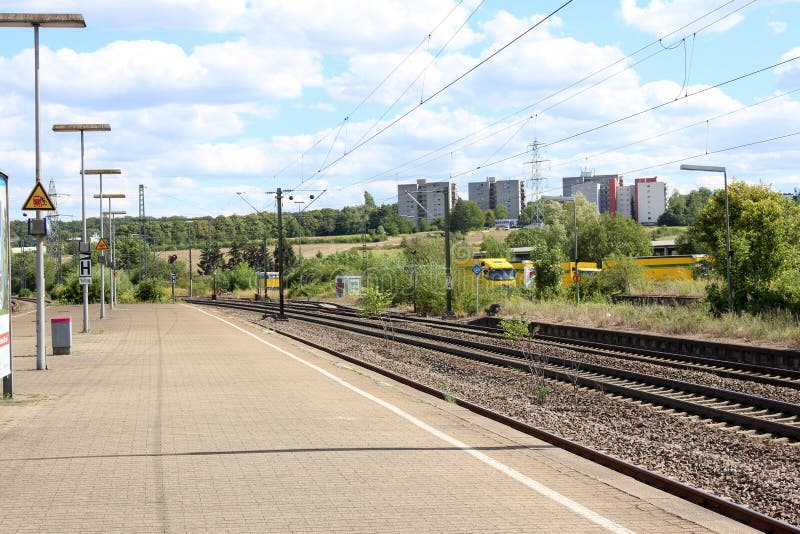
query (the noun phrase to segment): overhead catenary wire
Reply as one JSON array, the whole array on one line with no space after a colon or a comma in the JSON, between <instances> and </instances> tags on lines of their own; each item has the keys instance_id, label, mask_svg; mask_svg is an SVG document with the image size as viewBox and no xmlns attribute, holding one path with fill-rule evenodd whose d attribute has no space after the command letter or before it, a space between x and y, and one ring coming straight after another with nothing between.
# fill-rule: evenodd
<instances>
[{"instance_id":1,"label":"overhead catenary wire","mask_svg":"<svg viewBox=\"0 0 800 534\"><path fill-rule=\"evenodd\" d=\"M365 139L355 145L348 153L344 154L326 165L318 169L315 173L321 173L337 164L349 155L370 142L405 118L425 104L438 96L482 66L502 52L510 46L529 33L554 16L565 7L575 0L568 0L560 6L527 29L466 71L426 98L420 103L414 106Z\"/></svg>"},{"instance_id":2,"label":"overhead catenary wire","mask_svg":"<svg viewBox=\"0 0 800 534\"><path fill-rule=\"evenodd\" d=\"M665 102L605 123L589 129L567 136L555 141L541 144L545 147L551 147L555 145L575 138L585 134L597 131L629 119L684 100L706 92L772 69L779 66L787 64L800 58L800 56L795 56L782 61L750 72L688 94L683 97ZM486 167L495 165L528 154L526 150L487 164L481 165L463 172L451 175L455 177L466 175Z\"/></svg>"},{"instance_id":3,"label":"overhead catenary wire","mask_svg":"<svg viewBox=\"0 0 800 534\"><path fill-rule=\"evenodd\" d=\"M773 95L773 96L748 105L742 106L736 109L729 111L679 127L666 130L653 135L638 139L600 152L584 155L560 162L556 167L562 167L580 160L591 159L642 143L650 141L704 124L708 125L712 121L749 109L756 107L798 92L800 88L796 88L791 90ZM707 140L706 142L706 151L707 149Z\"/></svg>"},{"instance_id":4,"label":"overhead catenary wire","mask_svg":"<svg viewBox=\"0 0 800 534\"><path fill-rule=\"evenodd\" d=\"M459 0L440 22L430 31L426 35L389 73L384 76L384 77L335 127L322 137L312 144L310 148L305 151L297 158L282 168L281 170L274 174L274 178L281 175L299 160L303 156L307 155L323 141L332 134L334 130L338 128L340 130L344 123L360 109L397 71L429 40L431 35L436 32L457 9L462 4L464 0Z\"/></svg>"},{"instance_id":5,"label":"overhead catenary wire","mask_svg":"<svg viewBox=\"0 0 800 534\"><path fill-rule=\"evenodd\" d=\"M374 122L356 142L357 145L366 138L385 117L398 102L403 98L420 79L450 44L477 12L484 2L484 0L481 0L463 22L416 77L411 81L401 93ZM420 97L420 106L424 103L423 93Z\"/></svg>"},{"instance_id":6,"label":"overhead catenary wire","mask_svg":"<svg viewBox=\"0 0 800 534\"><path fill-rule=\"evenodd\" d=\"M632 58L645 50L659 44L663 45L661 49L588 87L581 90L540 111L537 115L544 111L549 110L574 98L639 64L659 54L669 47L664 47L663 41L732 4L737 0L730 0L722 4L676 29L641 47L624 57L617 60L542 98L535 102L517 110L486 126L439 147L427 153L372 176L357 183L368 183L386 175L430 157L431 161L447 156L446 152L436 156L438 152L448 151L457 151L475 144L475 142L468 143L457 149L452 150L453 146L485 131L522 112L526 112L539 105L626 61ZM751 0L745 4L725 13L719 17L709 22L700 28L693 31L692 37L751 5L758 0ZM521 123L525 123L530 119L526 117L499 130L498 134ZM677 47L686 37L675 43Z\"/></svg>"},{"instance_id":7,"label":"overhead catenary wire","mask_svg":"<svg viewBox=\"0 0 800 534\"><path fill-rule=\"evenodd\" d=\"M552 146L607 127L624 121L656 110L664 107L687 99L741 80L800 59L800 56L795 56L785 60L730 79L696 91L692 93L688 93L684 96L671 100L656 105L605 123L559 139L553 142L543 143L543 146Z\"/></svg>"},{"instance_id":8,"label":"overhead catenary wire","mask_svg":"<svg viewBox=\"0 0 800 534\"><path fill-rule=\"evenodd\" d=\"M800 135L800 131L796 131L785 134L768 138L719 149L712 151L708 151L698 154L672 160L666 162L626 171L621 174L631 174L678 163L695 159L710 155L727 152L739 149L784 139Z\"/></svg>"}]
</instances>

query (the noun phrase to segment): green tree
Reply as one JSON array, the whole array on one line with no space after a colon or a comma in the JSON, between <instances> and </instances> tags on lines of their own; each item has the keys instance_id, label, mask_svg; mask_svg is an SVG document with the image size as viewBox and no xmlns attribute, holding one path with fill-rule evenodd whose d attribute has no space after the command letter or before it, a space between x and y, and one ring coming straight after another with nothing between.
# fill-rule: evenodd
<instances>
[{"instance_id":1,"label":"green tree","mask_svg":"<svg viewBox=\"0 0 800 534\"><path fill-rule=\"evenodd\" d=\"M493 258L504 258L508 259L511 257L511 253L510 249L506 243L491 236L487 236L480 245L480 250L486 253L486 257Z\"/></svg>"},{"instance_id":2,"label":"green tree","mask_svg":"<svg viewBox=\"0 0 800 534\"><path fill-rule=\"evenodd\" d=\"M221 268L224 262L219 246L215 245L211 245L201 250L200 257L198 264L198 274L208 275L213 273L217 269Z\"/></svg>"},{"instance_id":3,"label":"green tree","mask_svg":"<svg viewBox=\"0 0 800 534\"><path fill-rule=\"evenodd\" d=\"M560 264L564 259L559 250L552 249L545 252L535 266L536 278L536 292L538 298L548 298L556 295L560 286L564 271Z\"/></svg>"},{"instance_id":4,"label":"green tree","mask_svg":"<svg viewBox=\"0 0 800 534\"><path fill-rule=\"evenodd\" d=\"M368 191L364 191L364 207L365 211L369 212L376 209L376 204L374 198Z\"/></svg>"},{"instance_id":5,"label":"green tree","mask_svg":"<svg viewBox=\"0 0 800 534\"><path fill-rule=\"evenodd\" d=\"M485 211L485 221L484 225L488 228L492 228L495 224L496 218L495 212L490 209Z\"/></svg>"},{"instance_id":6,"label":"green tree","mask_svg":"<svg viewBox=\"0 0 800 534\"><path fill-rule=\"evenodd\" d=\"M590 219L578 228L579 238L579 260L584 261L591 261L599 263L604 259L612 255L633 256L643 256L652 254L652 244L646 229L634 220L610 214L603 214L598 217Z\"/></svg>"},{"instance_id":7,"label":"green tree","mask_svg":"<svg viewBox=\"0 0 800 534\"><path fill-rule=\"evenodd\" d=\"M508 219L509 217L508 210L506 206L502 204L498 204L494 209L494 214L496 219Z\"/></svg>"},{"instance_id":8,"label":"green tree","mask_svg":"<svg viewBox=\"0 0 800 534\"><path fill-rule=\"evenodd\" d=\"M669 198L665 212L658 218L658 224L665 226L687 226L693 223L697 215L703 208L708 200L713 194L711 190L706 188L701 188L698 190L692 190L687 195L683 195L676 191Z\"/></svg>"},{"instance_id":9,"label":"green tree","mask_svg":"<svg viewBox=\"0 0 800 534\"><path fill-rule=\"evenodd\" d=\"M791 297L775 292L776 281L784 282L792 278L785 273L796 271L800 265L800 207L787 198L763 185L752 185L735 181L728 186L731 254L731 279L734 297L734 305L737 310L759 311L779 307L791 307ZM725 192L721 190L714 193L689 230L692 238L707 247L711 255L711 269L717 276L718 283L709 285L709 299L716 310L725 309L727 300L726 275Z\"/></svg>"},{"instance_id":10,"label":"green tree","mask_svg":"<svg viewBox=\"0 0 800 534\"><path fill-rule=\"evenodd\" d=\"M240 242L235 238L229 249L228 254L229 258L226 265L226 269L230 270L234 268L238 265L244 261L244 257Z\"/></svg>"},{"instance_id":11,"label":"green tree","mask_svg":"<svg viewBox=\"0 0 800 534\"><path fill-rule=\"evenodd\" d=\"M534 260L541 258L548 249L548 246L543 229L520 229L511 231L506 238L505 242L507 246L511 248L524 247L530 247L531 251L529 257Z\"/></svg>"},{"instance_id":12,"label":"green tree","mask_svg":"<svg viewBox=\"0 0 800 534\"><path fill-rule=\"evenodd\" d=\"M450 220L450 229L454 231L467 232L471 230L479 229L483 227L485 220L484 214L476 202L472 201L465 201L460 199L456 204L451 211Z\"/></svg>"}]
</instances>

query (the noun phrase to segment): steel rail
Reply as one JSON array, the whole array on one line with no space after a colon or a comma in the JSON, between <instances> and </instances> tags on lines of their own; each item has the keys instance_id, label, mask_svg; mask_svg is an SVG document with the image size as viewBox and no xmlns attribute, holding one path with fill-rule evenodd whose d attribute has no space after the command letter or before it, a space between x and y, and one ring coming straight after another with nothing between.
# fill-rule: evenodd
<instances>
[{"instance_id":1,"label":"steel rail","mask_svg":"<svg viewBox=\"0 0 800 534\"><path fill-rule=\"evenodd\" d=\"M346 361L382 375L393 380L440 399L445 400L479 415L495 421L625 475L651 486L762 531L780 534L800 534L800 529L784 522L686 484L604 453L475 404L359 359L307 340L299 336L281 331L280 334Z\"/></svg>"},{"instance_id":2,"label":"steel rail","mask_svg":"<svg viewBox=\"0 0 800 534\"><path fill-rule=\"evenodd\" d=\"M392 328L392 340L494 365L513 368L530 373L532 364L547 377L644 401L738 426L800 441L800 405L706 386L555 357L550 357L533 360L537 355L520 350L495 346L473 341L455 340L449 336ZM382 326L365 324L362 320L349 319L345 317L321 317L308 311L286 313L295 319L386 339L387 333ZM214 301L215 305L262 311L267 307L261 305L255 306L242 303Z\"/></svg>"},{"instance_id":3,"label":"steel rail","mask_svg":"<svg viewBox=\"0 0 800 534\"><path fill-rule=\"evenodd\" d=\"M380 326L366 326L345 318L330 319L317 317L310 319L307 313L303 315L289 312L295 319L381 338L385 338L461 357L528 372L533 364L549 378L571 383L576 381L580 385L641 400L719 421L800 441L800 405L696 384L553 357L534 362L531 355L517 349L509 349L472 341L455 340L449 337L394 328L390 337ZM775 413L758 414L758 409ZM685 398L687 394L695 395L695 400ZM644 388L668 388L660 391Z\"/></svg>"}]
</instances>

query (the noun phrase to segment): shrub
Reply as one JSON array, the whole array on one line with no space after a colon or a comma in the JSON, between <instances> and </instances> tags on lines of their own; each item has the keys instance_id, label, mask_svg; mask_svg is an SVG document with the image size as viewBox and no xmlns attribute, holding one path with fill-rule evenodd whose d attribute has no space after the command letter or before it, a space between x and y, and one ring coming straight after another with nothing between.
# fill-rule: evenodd
<instances>
[{"instance_id":1,"label":"shrub","mask_svg":"<svg viewBox=\"0 0 800 534\"><path fill-rule=\"evenodd\" d=\"M360 301L362 308L360 315L367 317L376 317L386 311L391 303L392 297L391 293L387 291L381 291L373 287L369 287L362 290Z\"/></svg>"},{"instance_id":2,"label":"shrub","mask_svg":"<svg viewBox=\"0 0 800 534\"><path fill-rule=\"evenodd\" d=\"M159 283L158 283L153 279L149 280L146 280L139 283L134 290L134 296L137 302L162 302L162 289Z\"/></svg>"}]
</instances>

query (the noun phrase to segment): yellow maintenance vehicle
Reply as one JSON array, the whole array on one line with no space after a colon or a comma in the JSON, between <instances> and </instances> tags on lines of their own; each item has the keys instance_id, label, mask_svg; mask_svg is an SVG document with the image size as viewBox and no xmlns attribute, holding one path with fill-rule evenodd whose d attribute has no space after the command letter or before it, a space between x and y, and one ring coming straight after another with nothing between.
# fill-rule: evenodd
<instances>
[{"instance_id":1,"label":"yellow maintenance vehicle","mask_svg":"<svg viewBox=\"0 0 800 534\"><path fill-rule=\"evenodd\" d=\"M702 270L702 264L709 258L704 254L696 254L692 255L650 256L635 257L634 262L643 267L643 277L648 280L659 281L686 281L695 279L698 271ZM606 260L602 263L604 268L611 267L617 264L615 261Z\"/></svg>"}]
</instances>

